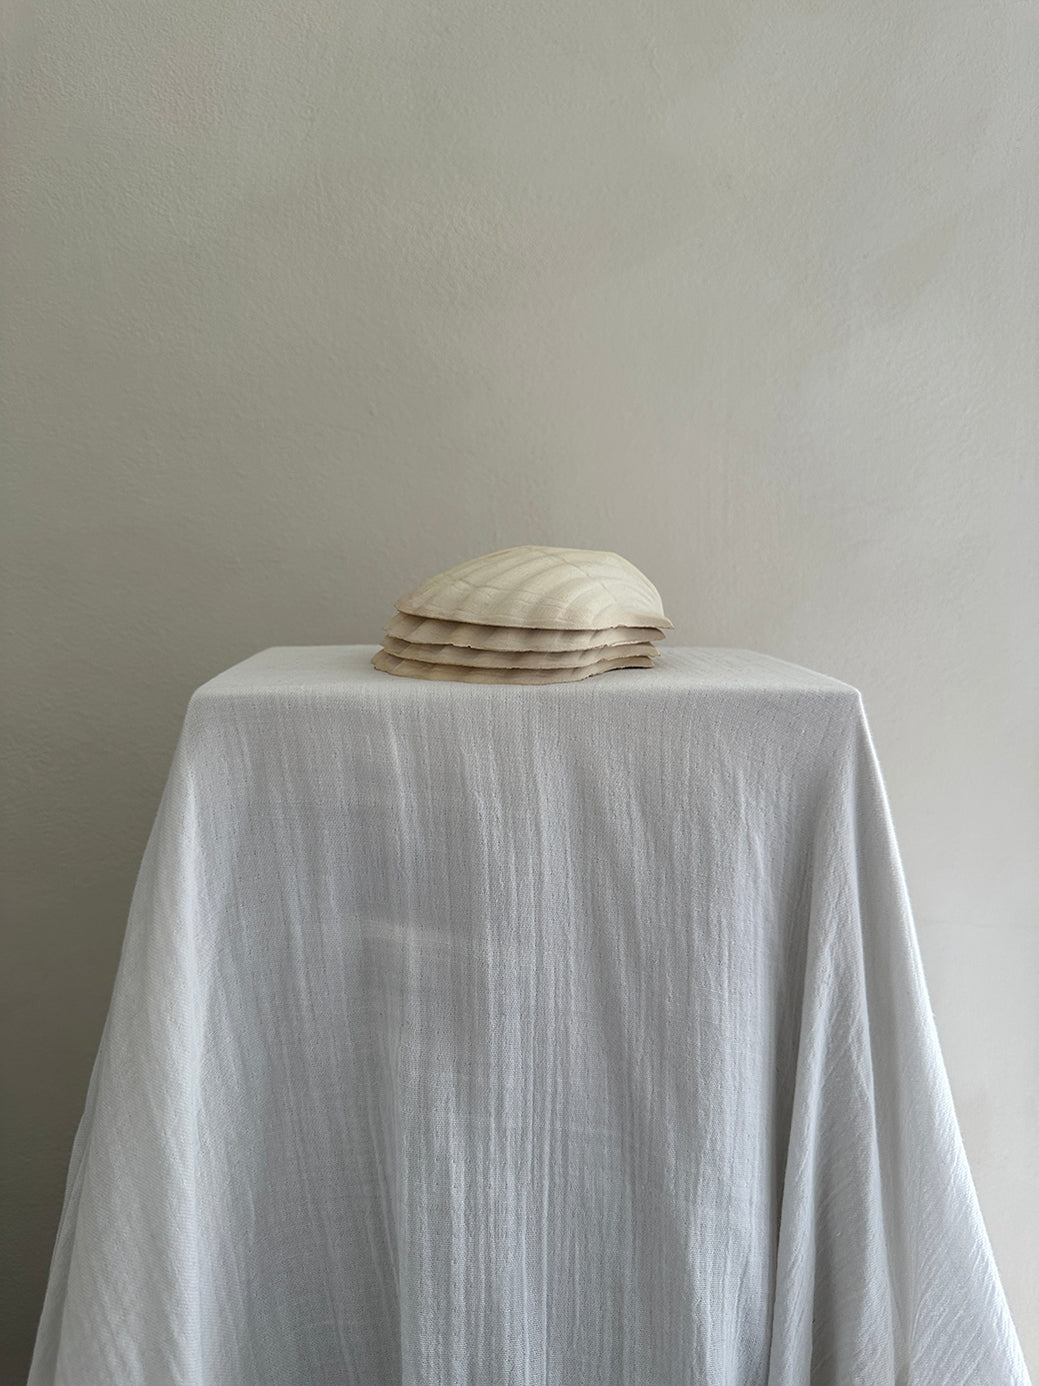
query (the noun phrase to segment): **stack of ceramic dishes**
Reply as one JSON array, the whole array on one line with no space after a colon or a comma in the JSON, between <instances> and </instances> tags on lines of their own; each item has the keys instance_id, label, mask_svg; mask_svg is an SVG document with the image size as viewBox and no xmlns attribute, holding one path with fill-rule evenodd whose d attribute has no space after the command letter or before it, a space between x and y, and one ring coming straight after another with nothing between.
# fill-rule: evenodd
<instances>
[{"instance_id":1,"label":"stack of ceramic dishes","mask_svg":"<svg viewBox=\"0 0 1039 1386\"><path fill-rule=\"evenodd\" d=\"M404 677L482 683L544 684L574 681L617 668L650 668L657 652L652 643L673 625L663 613L658 590L635 566L613 552L524 545L472 559L426 581L397 601L397 613L386 626L383 646L371 661L377 669Z\"/></svg>"}]
</instances>

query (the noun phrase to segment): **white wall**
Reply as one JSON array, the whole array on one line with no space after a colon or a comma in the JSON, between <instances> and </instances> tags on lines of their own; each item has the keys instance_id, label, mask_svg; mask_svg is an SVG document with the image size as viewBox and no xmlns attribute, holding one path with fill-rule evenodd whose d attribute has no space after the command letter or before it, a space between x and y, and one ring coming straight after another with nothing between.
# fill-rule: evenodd
<instances>
[{"instance_id":1,"label":"white wall","mask_svg":"<svg viewBox=\"0 0 1039 1386\"><path fill-rule=\"evenodd\" d=\"M13 1255L2 1270L8 1371L27 1362L73 1134L107 1005L133 879L191 688L267 644L374 641L396 595L449 563L512 543L543 542L618 549L656 580L683 643L758 647L861 687L889 788L954 1095L998 1262L1030 1361L1039 1366L1039 925L1037 755L1036 12L1030 4L934 0L784 3L405 0L34 0L9 13L3 252L10 636L10 947L3 1051L17 1120L8 1159Z\"/></svg>"}]
</instances>

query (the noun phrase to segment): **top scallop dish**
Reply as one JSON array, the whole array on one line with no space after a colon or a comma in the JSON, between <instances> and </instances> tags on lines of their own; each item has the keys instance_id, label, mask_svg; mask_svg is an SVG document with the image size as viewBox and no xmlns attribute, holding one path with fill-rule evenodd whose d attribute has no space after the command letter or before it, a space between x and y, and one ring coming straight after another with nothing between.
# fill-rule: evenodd
<instances>
[{"instance_id":1,"label":"top scallop dish","mask_svg":"<svg viewBox=\"0 0 1039 1386\"><path fill-rule=\"evenodd\" d=\"M371 660L376 669L403 677L466 682L540 684L577 681L616 668L649 668L658 653L653 644L673 625L664 614L658 589L631 563L613 552L523 545L469 560L425 581L397 601L397 612L385 627L383 646Z\"/></svg>"}]
</instances>

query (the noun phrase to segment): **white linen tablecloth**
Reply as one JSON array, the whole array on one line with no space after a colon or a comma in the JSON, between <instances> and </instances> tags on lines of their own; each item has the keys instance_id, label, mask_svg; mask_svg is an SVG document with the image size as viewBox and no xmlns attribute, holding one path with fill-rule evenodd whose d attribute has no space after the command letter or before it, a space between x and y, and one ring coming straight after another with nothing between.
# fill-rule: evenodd
<instances>
[{"instance_id":1,"label":"white linen tablecloth","mask_svg":"<svg viewBox=\"0 0 1039 1386\"><path fill-rule=\"evenodd\" d=\"M137 885L109 1013L76 1141L29 1386L853 1386L1020 1386L1028 1380L974 1194L933 1024L890 815L859 693L849 685L749 650L665 648L657 666L548 687L475 686L395 679L369 667L373 646L273 648L220 675L194 693Z\"/></svg>"}]
</instances>

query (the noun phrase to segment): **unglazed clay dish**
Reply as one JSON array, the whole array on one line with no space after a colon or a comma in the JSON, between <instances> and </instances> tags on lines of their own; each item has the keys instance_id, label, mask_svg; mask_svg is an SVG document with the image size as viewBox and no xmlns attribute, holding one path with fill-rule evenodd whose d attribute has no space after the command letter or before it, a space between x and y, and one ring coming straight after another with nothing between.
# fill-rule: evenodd
<instances>
[{"instance_id":1,"label":"unglazed clay dish","mask_svg":"<svg viewBox=\"0 0 1039 1386\"><path fill-rule=\"evenodd\" d=\"M408 614L461 623L545 629L591 630L617 626L651 626L663 629L673 625L664 614L658 589L632 564L613 552L521 545L464 562L420 584L396 603L398 610Z\"/></svg>"},{"instance_id":2,"label":"unglazed clay dish","mask_svg":"<svg viewBox=\"0 0 1039 1386\"><path fill-rule=\"evenodd\" d=\"M594 630L545 630L526 627L515 627L452 622L420 617L397 612L383 629L387 635L415 644L446 645L476 649L514 651L558 651L643 643L647 643L664 638L664 632L658 627L615 626Z\"/></svg>"},{"instance_id":3,"label":"unglazed clay dish","mask_svg":"<svg viewBox=\"0 0 1039 1386\"><path fill-rule=\"evenodd\" d=\"M387 636L384 641L384 650L399 657L416 661L474 667L501 668L566 668L601 662L606 659L617 660L635 656L655 657L658 653L652 646L645 643L552 652L511 650L493 651L462 648L451 645L436 646L417 644Z\"/></svg>"},{"instance_id":4,"label":"unglazed clay dish","mask_svg":"<svg viewBox=\"0 0 1039 1386\"><path fill-rule=\"evenodd\" d=\"M573 682L616 668L650 668L653 661L647 655L618 659L607 659L573 668L538 669L532 668L483 668L429 663L402 659L380 649L371 660L375 668L391 674L418 679L493 684L543 684Z\"/></svg>"}]
</instances>

